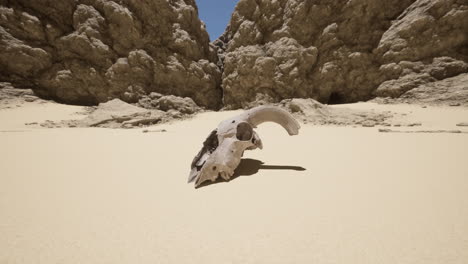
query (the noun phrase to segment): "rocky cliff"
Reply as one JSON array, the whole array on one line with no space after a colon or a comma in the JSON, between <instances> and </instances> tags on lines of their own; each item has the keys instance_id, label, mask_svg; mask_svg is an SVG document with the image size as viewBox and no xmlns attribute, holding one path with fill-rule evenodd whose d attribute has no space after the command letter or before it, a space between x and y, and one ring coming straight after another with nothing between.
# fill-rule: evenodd
<instances>
[{"instance_id":1,"label":"rocky cliff","mask_svg":"<svg viewBox=\"0 0 468 264\"><path fill-rule=\"evenodd\" d=\"M148 100L148 95L152 93L190 97L200 106L216 109L224 105L231 108L248 107L256 104L260 101L275 102L290 98L312 98L324 103L341 103L367 100L374 97L433 98L461 98L468 105L468 85L464 84L468 70L468 2L464 0L307 0L240 0L225 33L211 45L203 23L198 19L198 11L194 0L156 0L148 1L126 0L33 0L0 0L0 82L10 82L17 86L33 88L39 95L74 104L96 104L117 97L129 103ZM451 96L433 96L444 91ZM448 87L450 83L456 83L456 89Z\"/></svg>"},{"instance_id":2,"label":"rocky cliff","mask_svg":"<svg viewBox=\"0 0 468 264\"><path fill-rule=\"evenodd\" d=\"M209 43L209 38L204 25L198 18L198 11L194 0L154 0L150 1L124 0L109 1L105 0L0 0L0 81L7 81L19 86L32 88L39 94L65 103L91 105L106 101L112 98L120 98L128 102L136 102L141 96L153 92L192 97L198 105L216 109L220 106L222 94L220 87L221 73L216 64L218 60L215 50Z\"/></svg>"},{"instance_id":3,"label":"rocky cliff","mask_svg":"<svg viewBox=\"0 0 468 264\"><path fill-rule=\"evenodd\" d=\"M388 97L398 97L410 90L434 82L457 76L468 71L468 2L464 0L349 0L345 1L321 0L302 1L298 0L240 0L225 33L215 43L219 49L224 68L222 84L225 104L234 108L247 106L254 100L279 101L286 98L301 97L310 97L326 103L343 103L369 99L376 96ZM468 83L463 89L468 89Z\"/></svg>"}]
</instances>

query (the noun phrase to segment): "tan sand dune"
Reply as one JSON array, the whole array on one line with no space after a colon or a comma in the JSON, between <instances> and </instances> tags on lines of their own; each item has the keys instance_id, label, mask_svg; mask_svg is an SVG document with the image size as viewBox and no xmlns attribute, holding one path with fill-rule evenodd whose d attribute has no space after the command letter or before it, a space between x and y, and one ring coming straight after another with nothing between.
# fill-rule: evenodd
<instances>
[{"instance_id":1,"label":"tan sand dune","mask_svg":"<svg viewBox=\"0 0 468 264\"><path fill-rule=\"evenodd\" d=\"M257 263L438 263L468 263L468 134L419 134L379 133L377 127L361 128L303 125L299 135L291 137L277 124L264 124L257 129L264 143L264 149L247 152L241 169L242 175L228 183L222 182L197 189L186 183L191 160L210 131L222 120L240 111L202 113L193 119L151 127L168 132L142 133L143 129L64 128L47 129L23 123L80 118L76 113L83 108L56 104L40 104L30 103L18 108L0 110L0 263ZM455 124L468 121L468 108L422 108L418 106L362 103L337 107L389 110L408 114L403 121L422 122L420 129L467 129Z\"/></svg>"}]
</instances>

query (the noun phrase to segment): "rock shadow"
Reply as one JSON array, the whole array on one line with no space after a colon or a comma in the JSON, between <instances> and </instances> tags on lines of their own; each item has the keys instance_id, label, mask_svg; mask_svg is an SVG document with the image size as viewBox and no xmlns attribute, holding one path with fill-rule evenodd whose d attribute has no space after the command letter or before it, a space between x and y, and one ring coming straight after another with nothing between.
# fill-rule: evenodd
<instances>
[{"instance_id":1,"label":"rock shadow","mask_svg":"<svg viewBox=\"0 0 468 264\"><path fill-rule=\"evenodd\" d=\"M254 159L246 159L242 159L239 165L236 169L233 175L229 181L224 180L220 176L215 182L208 181L203 183L196 188L199 188L215 184L224 182L228 182L236 179L241 176L251 176L255 174L260 170L286 170L303 171L307 170L305 168L300 166L280 165L265 165L262 161Z\"/></svg>"}]
</instances>

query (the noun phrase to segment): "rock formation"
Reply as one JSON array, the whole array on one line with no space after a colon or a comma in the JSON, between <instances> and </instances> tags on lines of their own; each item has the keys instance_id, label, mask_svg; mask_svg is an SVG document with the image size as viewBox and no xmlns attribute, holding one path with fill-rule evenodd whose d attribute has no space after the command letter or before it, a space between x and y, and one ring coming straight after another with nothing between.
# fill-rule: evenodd
<instances>
[{"instance_id":1,"label":"rock formation","mask_svg":"<svg viewBox=\"0 0 468 264\"><path fill-rule=\"evenodd\" d=\"M468 72L468 2L461 0L391 0L387 1L367 0L332 1L316 0L306 1L292 0L240 0L225 33L214 44L218 47L224 68L222 84L225 104L233 108L249 106L249 102L266 97L275 102L288 98L313 98L324 103L339 103L366 100L376 96L389 97L398 97L415 88Z\"/></svg>"},{"instance_id":2,"label":"rock formation","mask_svg":"<svg viewBox=\"0 0 468 264\"><path fill-rule=\"evenodd\" d=\"M468 73L464 73L450 78L423 83L416 87L404 93L397 98L391 100L391 102L402 103L413 103L437 105L462 106L468 106Z\"/></svg>"},{"instance_id":3,"label":"rock formation","mask_svg":"<svg viewBox=\"0 0 468 264\"><path fill-rule=\"evenodd\" d=\"M34 93L31 89L19 89L14 87L9 83L0 82L0 109L6 109L19 106L24 103L29 102L41 101Z\"/></svg>"},{"instance_id":4,"label":"rock formation","mask_svg":"<svg viewBox=\"0 0 468 264\"><path fill-rule=\"evenodd\" d=\"M151 109L143 108L124 102L119 99L113 99L103 103L101 103L97 106L86 107L84 111L77 113L81 116L77 119L55 121L47 120L41 123L35 122L29 123L25 123L25 125L30 125L39 126L47 128L78 127L124 128L139 128L169 122L175 119L187 118L190 117L190 113L183 113L175 109L171 109L168 111L164 111L157 109ZM6 89L0 89L0 103L4 100L8 100L8 98L2 98L6 94L19 93L20 89L8 88ZM15 103L22 103L20 100L16 99ZM26 100L30 97L25 96L21 96ZM40 101L45 103L47 101ZM183 99L182 97L177 100Z\"/></svg>"},{"instance_id":5,"label":"rock formation","mask_svg":"<svg viewBox=\"0 0 468 264\"><path fill-rule=\"evenodd\" d=\"M194 0L159 0L147 1L125 0L33 0L0 0L0 82L8 82L18 87L32 88L36 94L66 103L93 105L116 98L145 107L173 109L190 113L199 106L214 109L224 106L228 108L248 108L260 103L274 103L293 98L311 98L324 103L341 103L367 100L378 96L429 101L436 95L438 102L458 100L460 104L468 104L466 77L468 70L468 3L464 0L308 0L239 0L226 32L217 40L210 44L204 25L198 18L198 11ZM456 88L445 89L449 83L456 83ZM176 101L181 107L170 106ZM186 97L191 98L197 106Z\"/></svg>"},{"instance_id":6,"label":"rock formation","mask_svg":"<svg viewBox=\"0 0 468 264\"><path fill-rule=\"evenodd\" d=\"M65 0L61 1L45 0L0 0L0 81L10 82L17 86L32 88L40 95L66 103L92 105L114 98L119 98L127 102L137 102L142 96L155 92L191 98L200 106L216 109L220 107L222 93L220 89L221 73L216 64L218 60L215 50L209 42L209 38L204 25L198 18L198 11L194 0L178 0L170 1L162 0L146 1L124 0Z\"/></svg>"},{"instance_id":7,"label":"rock formation","mask_svg":"<svg viewBox=\"0 0 468 264\"><path fill-rule=\"evenodd\" d=\"M384 126L398 125L398 124L406 126L415 126L415 123L399 123L393 122L393 118L398 115L389 111L362 110L324 105L312 99L304 99L296 98L294 99L286 99L277 104L275 104L291 113L296 119L301 121L306 124L321 125L346 126L361 126L365 127Z\"/></svg>"}]
</instances>

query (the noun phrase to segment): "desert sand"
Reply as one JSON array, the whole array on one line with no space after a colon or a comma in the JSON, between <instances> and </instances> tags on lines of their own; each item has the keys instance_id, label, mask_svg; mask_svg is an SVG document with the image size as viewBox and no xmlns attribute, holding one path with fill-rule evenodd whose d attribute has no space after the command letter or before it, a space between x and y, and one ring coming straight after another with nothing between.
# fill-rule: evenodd
<instances>
[{"instance_id":1,"label":"desert sand","mask_svg":"<svg viewBox=\"0 0 468 264\"><path fill-rule=\"evenodd\" d=\"M81 128L44 128L26 123L82 118L83 107L35 102L0 110L0 263L88 263L398 263L447 263L468 263L468 133L379 133L379 127L327 126L303 124L298 136L291 137L277 124L264 124L257 129L264 143L264 149L247 152L238 170L240 177L196 189L186 182L192 159L211 130L222 120L241 111L204 112L191 119L145 128L151 131L167 131L143 133L144 128L131 129ZM332 106L340 108L388 110L403 114L400 122L421 122L419 127L390 127L401 130L453 130L468 131L468 127L458 127L457 123L468 122L468 109L457 107L423 107L414 105L380 105L373 103Z\"/></svg>"}]
</instances>

